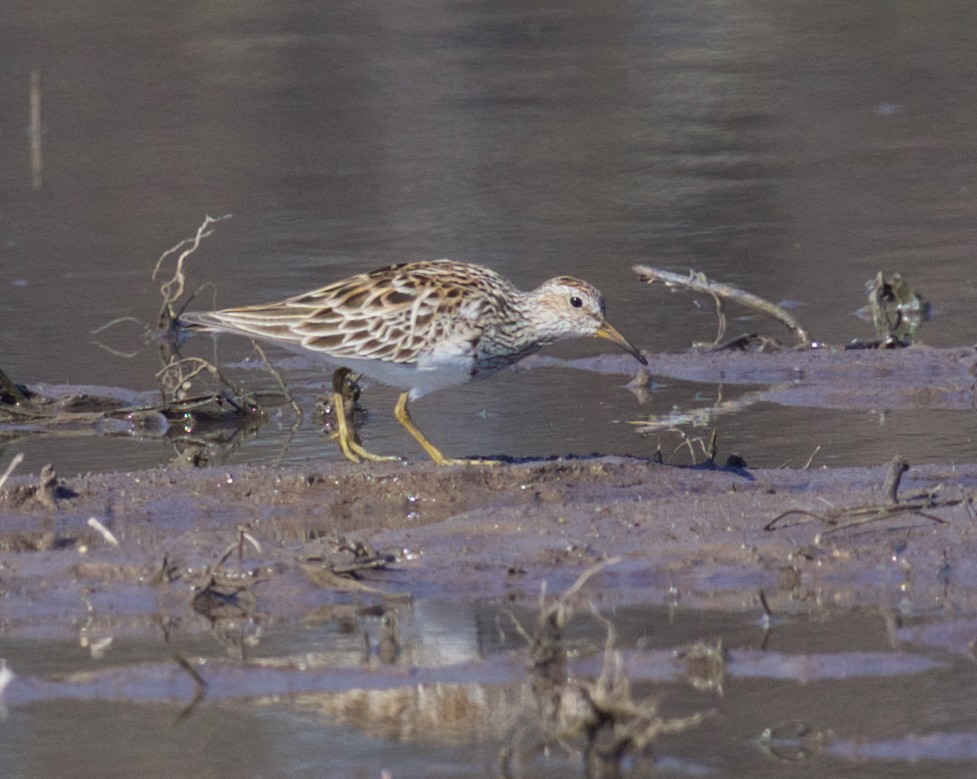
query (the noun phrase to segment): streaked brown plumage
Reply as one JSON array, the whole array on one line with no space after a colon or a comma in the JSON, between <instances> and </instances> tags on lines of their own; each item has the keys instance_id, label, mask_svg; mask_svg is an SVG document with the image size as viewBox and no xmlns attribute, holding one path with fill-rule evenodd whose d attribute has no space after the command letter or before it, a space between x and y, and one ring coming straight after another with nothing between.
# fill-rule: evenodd
<instances>
[{"instance_id":1,"label":"streaked brown plumage","mask_svg":"<svg viewBox=\"0 0 977 779\"><path fill-rule=\"evenodd\" d=\"M578 336L598 336L615 342L645 365L645 357L605 320L603 295L589 283L570 277L556 277L530 292L521 292L502 276L482 266L446 260L434 260L396 265L351 277L277 303L182 315L181 321L197 329L241 334L319 355L333 365L341 365L404 391L395 407L396 416L435 461L442 464L449 462L415 427L407 410L407 401L440 388L488 376L555 341ZM349 459L375 458L349 441L339 441Z\"/></svg>"}]
</instances>

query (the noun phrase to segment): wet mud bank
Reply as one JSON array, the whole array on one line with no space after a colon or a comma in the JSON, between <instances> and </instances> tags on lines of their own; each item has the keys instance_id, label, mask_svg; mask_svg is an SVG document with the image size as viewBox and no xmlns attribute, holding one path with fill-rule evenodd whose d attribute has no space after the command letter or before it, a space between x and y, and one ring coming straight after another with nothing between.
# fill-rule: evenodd
<instances>
[{"instance_id":1,"label":"wet mud bank","mask_svg":"<svg viewBox=\"0 0 977 779\"><path fill-rule=\"evenodd\" d=\"M957 609L977 607L977 529L971 497L977 493L977 465L919 467L903 473L896 504L891 503L885 468L743 470L674 468L638 459L604 458L508 465L437 468L429 464L326 465L320 468L235 467L98 474L39 484L37 477L12 478L0 494L0 574L6 635L76 634L78 620L94 612L110 617L116 629L187 616L189 610L214 618L230 614L274 622L302 620L325 604L391 598L477 601L498 598L535 605L545 584L551 594L567 588L585 569L612 560L588 585L588 597L607 604L674 603L688 608L787 612L815 601L833 605L894 605L911 596L917 607L952 601Z\"/></svg>"}]
</instances>

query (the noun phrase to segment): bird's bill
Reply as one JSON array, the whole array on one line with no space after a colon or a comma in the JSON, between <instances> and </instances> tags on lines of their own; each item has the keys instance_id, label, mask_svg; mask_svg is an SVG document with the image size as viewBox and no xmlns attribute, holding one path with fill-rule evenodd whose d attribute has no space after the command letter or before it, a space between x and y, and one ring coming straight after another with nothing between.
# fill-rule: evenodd
<instances>
[{"instance_id":1,"label":"bird's bill","mask_svg":"<svg viewBox=\"0 0 977 779\"><path fill-rule=\"evenodd\" d=\"M647 359L640 353L638 349L611 325L606 320L596 332L596 336L613 342L633 356L643 365L647 365Z\"/></svg>"}]
</instances>

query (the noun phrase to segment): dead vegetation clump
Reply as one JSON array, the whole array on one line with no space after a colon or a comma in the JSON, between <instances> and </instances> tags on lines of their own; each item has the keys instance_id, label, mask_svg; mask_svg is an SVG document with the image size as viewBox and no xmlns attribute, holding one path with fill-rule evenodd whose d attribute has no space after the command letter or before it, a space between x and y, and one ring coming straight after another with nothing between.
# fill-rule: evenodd
<instances>
[{"instance_id":1,"label":"dead vegetation clump","mask_svg":"<svg viewBox=\"0 0 977 779\"><path fill-rule=\"evenodd\" d=\"M692 343L693 348L709 352L732 351L769 352L832 348L827 344L813 339L806 328L786 309L748 291L710 279L700 272L692 271L684 275L636 264L632 269L640 280L650 285L660 283L667 287L710 296L716 305L717 333L712 343ZM904 348L916 342L919 328L930 317L930 304L897 273L889 275L880 272L865 285L868 305L858 313L873 324L875 339L854 339L843 347L847 350ZM772 391L790 388L791 382L743 394L734 400L725 399L720 385L716 400L706 407L691 409L674 409L667 413L631 421L638 433L645 435L668 433L680 435L681 440L676 449L688 445L689 437L681 430L681 426L704 427L720 417L740 413L767 399ZM792 332L797 342L787 347L774 338L750 332L727 338L727 322L725 307L730 301L776 320ZM650 381L647 377L632 388L639 395Z\"/></svg>"},{"instance_id":2,"label":"dead vegetation clump","mask_svg":"<svg viewBox=\"0 0 977 779\"><path fill-rule=\"evenodd\" d=\"M816 545L827 535L862 527L869 524L909 516L919 517L939 525L948 525L948 521L931 512L942 509L963 505L972 519L977 519L973 496L967 495L960 497L939 497L940 485L900 501L898 493L902 476L911 466L900 456L896 456L888 463L882 488L883 500L874 504L851 507L831 508L817 512L803 508L791 508L779 514L764 526L764 530L771 531L787 526L784 520L790 517L806 517L820 521L827 528L815 536Z\"/></svg>"},{"instance_id":3,"label":"dead vegetation clump","mask_svg":"<svg viewBox=\"0 0 977 779\"><path fill-rule=\"evenodd\" d=\"M733 302L777 320L793 333L797 341L793 349L823 348L825 344L814 340L797 319L783 307L745 290L710 279L700 272L692 271L685 275L636 264L632 269L639 279L648 284L662 283L668 288L685 290L710 296L715 303L717 318L717 335L710 344L693 344L708 351L735 350L768 351L786 348L775 339L753 333L740 334L724 341L727 329L725 302ZM881 272L865 284L868 303L864 317L872 322L876 340L854 340L845 348L866 349L907 347L915 342L918 330L929 318L931 310L929 303L898 273L887 275Z\"/></svg>"},{"instance_id":4,"label":"dead vegetation clump","mask_svg":"<svg viewBox=\"0 0 977 779\"><path fill-rule=\"evenodd\" d=\"M32 436L74 436L86 434L114 437L168 438L177 450L177 462L201 466L226 455L255 433L266 420L265 408L292 400L279 377L282 393L250 393L235 385L213 363L197 357L183 358L178 351L184 336L178 324L179 311L199 293L186 296L185 263L207 237L213 234L213 225L230 216L206 217L193 236L166 250L158 259L152 275L155 281L167 259L176 256L174 274L159 285L163 301L155 329L145 325L146 332L159 351L162 366L156 376L160 397L155 401L134 405L108 395L85 393L47 396L14 382L0 369L0 427L0 444ZM106 323L95 332L101 333L130 318ZM134 356L109 349L120 356Z\"/></svg>"},{"instance_id":5,"label":"dead vegetation clump","mask_svg":"<svg viewBox=\"0 0 977 779\"><path fill-rule=\"evenodd\" d=\"M378 553L369 543L362 540L340 537L323 540L330 548L329 553L308 555L301 560L301 567L307 577L318 586L342 591L371 594L401 600L410 600L410 595L391 594L362 582L363 573L386 570L396 559L394 555L385 553Z\"/></svg>"},{"instance_id":6,"label":"dead vegetation clump","mask_svg":"<svg viewBox=\"0 0 977 779\"><path fill-rule=\"evenodd\" d=\"M650 748L660 736L680 733L696 727L710 714L706 711L682 718L666 718L659 713L659 697L636 700L617 648L617 638L614 626L591 605L590 612L606 631L601 674L595 679L569 676L567 669L568 652L563 637L565 627L574 614L573 601L590 578L607 566L618 562L620 558L614 558L586 570L567 591L547 606L544 594L532 636L516 623L517 629L529 643L533 695L539 709L533 725L519 729L500 756L501 774L516 778L515 758L540 754L557 745L571 754L579 754L587 779L609 779L622 776L627 760L650 769L652 761Z\"/></svg>"}]
</instances>

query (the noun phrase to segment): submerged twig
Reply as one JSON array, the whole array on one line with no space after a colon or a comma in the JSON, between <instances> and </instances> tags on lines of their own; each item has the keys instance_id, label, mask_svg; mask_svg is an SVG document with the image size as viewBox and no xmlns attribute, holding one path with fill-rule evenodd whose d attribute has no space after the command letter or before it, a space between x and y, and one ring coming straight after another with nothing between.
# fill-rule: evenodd
<instances>
[{"instance_id":1,"label":"submerged twig","mask_svg":"<svg viewBox=\"0 0 977 779\"><path fill-rule=\"evenodd\" d=\"M205 697L207 689L207 682L191 664L180 654L174 653L173 658L179 667L190 677L194 684L194 696L188 703L179 713L176 719L177 724L188 717Z\"/></svg>"},{"instance_id":2,"label":"submerged twig","mask_svg":"<svg viewBox=\"0 0 977 779\"><path fill-rule=\"evenodd\" d=\"M272 375L281 390L286 401L292 409L296 416L298 422L300 423L303 418L303 413L300 406L293 396L280 372L274 367L267 357L265 352L257 341L252 341L252 345L254 349L260 357L266 370Z\"/></svg>"},{"instance_id":3,"label":"submerged twig","mask_svg":"<svg viewBox=\"0 0 977 779\"><path fill-rule=\"evenodd\" d=\"M143 345L138 348L126 351L112 347L97 340L93 340L92 343L112 355L126 359L131 359L141 353L144 347L156 341L156 331L137 318L130 316L124 316L109 321L89 331L90 335L98 335L124 323L129 323L137 325L143 330L142 335Z\"/></svg>"},{"instance_id":4,"label":"submerged twig","mask_svg":"<svg viewBox=\"0 0 977 779\"><path fill-rule=\"evenodd\" d=\"M801 346L808 346L812 342L809 334L791 314L781 307L747 291L711 280L701 273L691 272L687 276L657 269L644 265L635 265L632 269L642 281L651 284L659 282L669 287L678 287L695 292L711 295L715 301L720 321L720 328L715 343L719 342L725 331L725 320L722 310L722 300L731 300L742 305L759 311L778 320L794 333Z\"/></svg>"}]
</instances>

